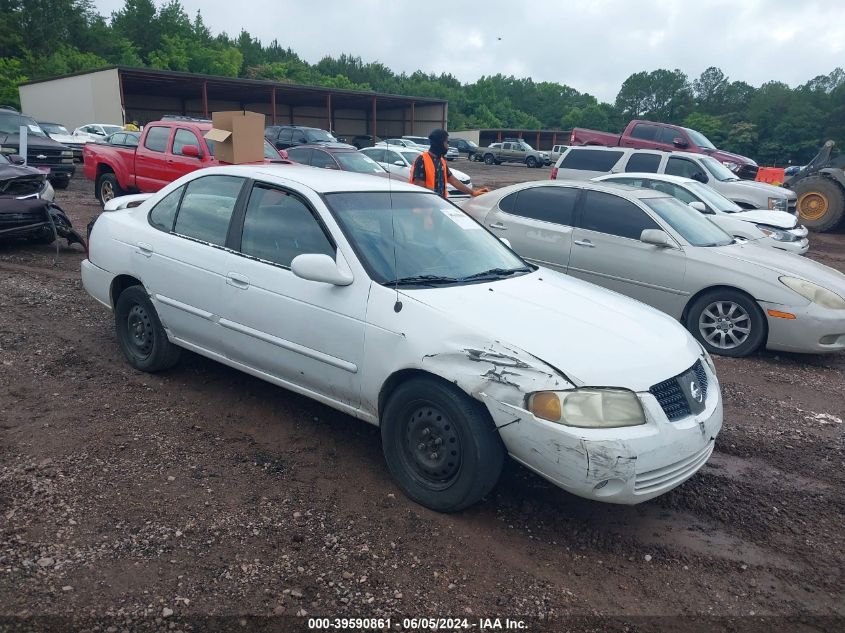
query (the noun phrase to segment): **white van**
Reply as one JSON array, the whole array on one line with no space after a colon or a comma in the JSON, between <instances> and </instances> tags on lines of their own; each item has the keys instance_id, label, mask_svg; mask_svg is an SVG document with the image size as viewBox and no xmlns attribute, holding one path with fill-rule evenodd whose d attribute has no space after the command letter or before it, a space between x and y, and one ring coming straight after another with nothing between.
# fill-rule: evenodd
<instances>
[{"instance_id":1,"label":"white van","mask_svg":"<svg viewBox=\"0 0 845 633\"><path fill-rule=\"evenodd\" d=\"M793 191L764 183L740 179L717 160L707 155L688 152L666 152L618 147L577 146L567 148L555 164L551 172L551 180L588 180L598 176L614 173L643 172L673 175L693 179L708 185L744 209L771 209L796 214L797 196Z\"/></svg>"}]
</instances>

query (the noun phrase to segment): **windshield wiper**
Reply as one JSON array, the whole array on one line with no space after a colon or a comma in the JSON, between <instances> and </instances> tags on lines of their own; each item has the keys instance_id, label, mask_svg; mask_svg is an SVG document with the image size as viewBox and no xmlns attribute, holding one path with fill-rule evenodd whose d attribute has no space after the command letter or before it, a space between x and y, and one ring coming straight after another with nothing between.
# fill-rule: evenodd
<instances>
[{"instance_id":1,"label":"windshield wiper","mask_svg":"<svg viewBox=\"0 0 845 633\"><path fill-rule=\"evenodd\" d=\"M532 269L528 267L522 267L511 269L499 268L494 268L484 271L463 277L460 280L460 281L486 279L497 279L507 277L517 273L525 273L532 272Z\"/></svg>"},{"instance_id":2,"label":"windshield wiper","mask_svg":"<svg viewBox=\"0 0 845 633\"><path fill-rule=\"evenodd\" d=\"M432 286L444 284L450 284L459 282L460 280L452 277L448 277L433 275L418 275L395 279L383 282L383 285L388 286L423 285L430 285Z\"/></svg>"}]
</instances>

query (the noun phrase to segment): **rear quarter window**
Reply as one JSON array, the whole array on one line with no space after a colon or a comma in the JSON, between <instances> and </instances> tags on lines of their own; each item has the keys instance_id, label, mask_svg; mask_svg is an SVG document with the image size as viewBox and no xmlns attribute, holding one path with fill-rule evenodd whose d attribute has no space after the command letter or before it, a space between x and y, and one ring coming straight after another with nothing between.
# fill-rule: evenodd
<instances>
[{"instance_id":1,"label":"rear quarter window","mask_svg":"<svg viewBox=\"0 0 845 633\"><path fill-rule=\"evenodd\" d=\"M619 160L624 153L621 151L609 151L594 149L572 149L564 158L559 168L604 172L609 172Z\"/></svg>"},{"instance_id":2,"label":"rear quarter window","mask_svg":"<svg viewBox=\"0 0 845 633\"><path fill-rule=\"evenodd\" d=\"M144 142L144 147L152 151L165 153L170 134L171 128L167 127L161 127L157 126L150 128Z\"/></svg>"}]
</instances>

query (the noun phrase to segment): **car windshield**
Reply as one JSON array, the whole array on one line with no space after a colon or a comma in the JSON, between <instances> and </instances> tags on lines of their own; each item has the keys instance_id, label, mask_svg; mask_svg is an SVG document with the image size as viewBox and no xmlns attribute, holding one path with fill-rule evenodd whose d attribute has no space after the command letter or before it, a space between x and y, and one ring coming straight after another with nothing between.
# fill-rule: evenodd
<instances>
[{"instance_id":1,"label":"car windshield","mask_svg":"<svg viewBox=\"0 0 845 633\"><path fill-rule=\"evenodd\" d=\"M432 287L501 279L529 272L533 269L463 212L438 196L428 192L414 193L383 192L326 193L325 199L335 218L377 283L417 287Z\"/></svg>"},{"instance_id":2,"label":"car windshield","mask_svg":"<svg viewBox=\"0 0 845 633\"><path fill-rule=\"evenodd\" d=\"M123 130L122 126L112 125L102 125L103 131L104 129L106 136Z\"/></svg>"},{"instance_id":3,"label":"car windshield","mask_svg":"<svg viewBox=\"0 0 845 633\"><path fill-rule=\"evenodd\" d=\"M333 154L340 164L343 170L361 173L384 173L385 171L378 163L362 153L356 151L352 152L337 152Z\"/></svg>"},{"instance_id":4,"label":"car windshield","mask_svg":"<svg viewBox=\"0 0 845 633\"><path fill-rule=\"evenodd\" d=\"M737 176L721 163L715 159L709 156L704 156L699 158L705 167L715 178L721 182L738 181L739 179Z\"/></svg>"},{"instance_id":5,"label":"car windshield","mask_svg":"<svg viewBox=\"0 0 845 633\"><path fill-rule=\"evenodd\" d=\"M711 208L727 213L735 213L743 210L741 207L718 192L710 187L701 183L695 182L685 184L691 193L700 199Z\"/></svg>"},{"instance_id":6,"label":"car windshield","mask_svg":"<svg viewBox=\"0 0 845 633\"><path fill-rule=\"evenodd\" d=\"M687 128L683 128L696 145L702 148L707 149L711 149L715 150L716 148L709 139L699 132L695 130Z\"/></svg>"},{"instance_id":7,"label":"car windshield","mask_svg":"<svg viewBox=\"0 0 845 633\"><path fill-rule=\"evenodd\" d=\"M63 126L58 124L48 123L39 123L40 127L48 134L66 135L70 135L69 131Z\"/></svg>"},{"instance_id":8,"label":"car windshield","mask_svg":"<svg viewBox=\"0 0 845 633\"><path fill-rule=\"evenodd\" d=\"M308 142L335 142L338 140L333 136L324 130L318 129L314 129L312 130L305 130L305 135Z\"/></svg>"},{"instance_id":9,"label":"car windshield","mask_svg":"<svg viewBox=\"0 0 845 633\"><path fill-rule=\"evenodd\" d=\"M688 242L692 245L702 247L724 246L732 243L734 239L697 211L675 198L671 197L661 197L657 198L645 198L641 200Z\"/></svg>"},{"instance_id":10,"label":"car windshield","mask_svg":"<svg viewBox=\"0 0 845 633\"><path fill-rule=\"evenodd\" d=\"M0 133L11 135L18 135L22 126L28 128L28 134L44 137L48 136L41 128L35 120L27 116L14 113L5 113L0 113Z\"/></svg>"}]
</instances>

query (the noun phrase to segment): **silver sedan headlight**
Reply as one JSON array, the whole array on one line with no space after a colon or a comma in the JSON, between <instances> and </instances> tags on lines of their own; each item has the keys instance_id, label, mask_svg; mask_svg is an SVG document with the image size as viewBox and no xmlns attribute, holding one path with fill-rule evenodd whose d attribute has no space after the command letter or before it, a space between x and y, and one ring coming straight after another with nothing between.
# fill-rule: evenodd
<instances>
[{"instance_id":1,"label":"silver sedan headlight","mask_svg":"<svg viewBox=\"0 0 845 633\"><path fill-rule=\"evenodd\" d=\"M826 308L840 310L845 310L845 300L839 295L827 289L808 281L798 278L785 276L778 278L782 283L803 297L814 303Z\"/></svg>"},{"instance_id":2,"label":"silver sedan headlight","mask_svg":"<svg viewBox=\"0 0 845 633\"><path fill-rule=\"evenodd\" d=\"M528 408L531 413L540 418L568 426L583 428L614 428L641 425L645 423L645 416L639 399L635 393L629 390L612 388L581 388L564 391L547 391L531 394L528 399Z\"/></svg>"},{"instance_id":3,"label":"silver sedan headlight","mask_svg":"<svg viewBox=\"0 0 845 633\"><path fill-rule=\"evenodd\" d=\"M775 240L783 242L794 242L799 240L800 238L796 235L787 231L764 225L757 224L757 227L767 236Z\"/></svg>"}]
</instances>

